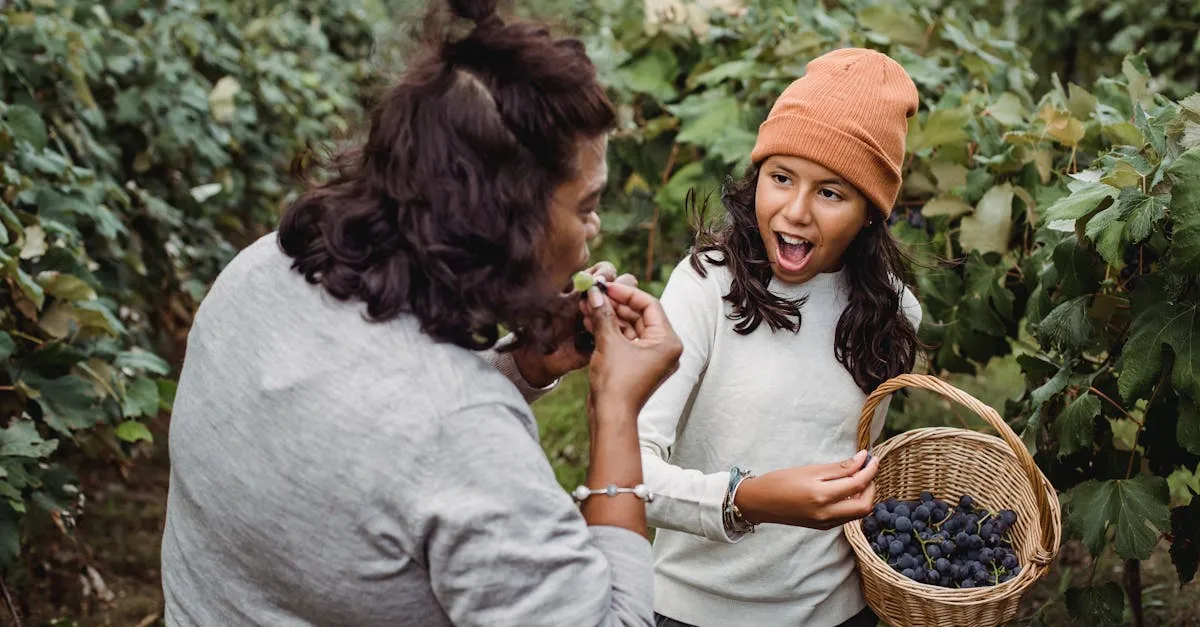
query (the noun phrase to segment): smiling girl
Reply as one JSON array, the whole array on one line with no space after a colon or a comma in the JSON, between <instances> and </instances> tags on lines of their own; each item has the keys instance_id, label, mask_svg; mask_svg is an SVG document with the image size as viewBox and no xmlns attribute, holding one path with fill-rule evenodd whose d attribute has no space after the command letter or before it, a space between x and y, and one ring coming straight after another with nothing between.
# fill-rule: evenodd
<instances>
[{"instance_id":1,"label":"smiling girl","mask_svg":"<svg viewBox=\"0 0 1200 627\"><path fill-rule=\"evenodd\" d=\"M699 625L875 625L875 618L863 601L851 549L837 526L871 511L878 462L855 450L857 418L868 393L885 380L913 368L921 308L904 284L908 269L886 223L900 188L907 122L919 106L916 87L900 65L879 52L844 48L810 62L805 76L786 88L759 130L749 175L725 191L726 220L717 230L703 233L689 261L676 266L661 301L685 348L677 370L653 395L638 417L645 480L657 496L648 507L649 524L659 529L655 540L655 606L660 626ZM873 433L878 436L886 406L877 415Z\"/></svg>"}]
</instances>

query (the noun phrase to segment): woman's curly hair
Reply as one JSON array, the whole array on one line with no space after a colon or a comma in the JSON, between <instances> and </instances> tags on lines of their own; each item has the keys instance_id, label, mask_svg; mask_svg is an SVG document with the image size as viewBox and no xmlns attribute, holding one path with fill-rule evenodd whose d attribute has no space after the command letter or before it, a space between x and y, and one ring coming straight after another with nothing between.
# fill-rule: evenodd
<instances>
[{"instance_id":1,"label":"woman's curly hair","mask_svg":"<svg viewBox=\"0 0 1200 627\"><path fill-rule=\"evenodd\" d=\"M338 299L364 301L368 319L386 321L410 312L432 338L472 349L490 348L498 339L500 324L519 331L520 343L531 339L548 344L548 319L557 295L546 289L539 243L549 224L549 207L554 189L574 175L576 147L581 140L602 135L615 125L615 112L580 41L553 36L545 25L526 21L504 22L496 13L496 0L449 0L450 13L436 8L429 13L416 57L371 113L365 143L333 156L330 181L313 185L285 210L278 233L279 246L293 259L293 268ZM452 36L455 17L473 21L466 36Z\"/></svg>"}]
</instances>

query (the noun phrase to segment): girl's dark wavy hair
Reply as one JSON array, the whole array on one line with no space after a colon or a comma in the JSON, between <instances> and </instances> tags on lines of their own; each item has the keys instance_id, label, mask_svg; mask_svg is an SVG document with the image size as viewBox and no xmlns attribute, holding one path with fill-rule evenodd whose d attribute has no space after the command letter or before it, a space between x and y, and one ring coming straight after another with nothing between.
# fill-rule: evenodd
<instances>
[{"instance_id":1,"label":"girl's dark wavy hair","mask_svg":"<svg viewBox=\"0 0 1200 627\"><path fill-rule=\"evenodd\" d=\"M910 287L912 282L909 260L889 230L887 221L878 209L870 206L871 224L860 231L845 253L845 275L849 288L849 301L838 322L835 338L835 356L867 395L887 379L912 370L919 345L916 330L900 309L899 281ZM765 322L771 330L797 332L801 325L804 300L789 300L774 294L768 290L773 273L758 226L755 201L759 168L753 165L742 179L728 181L722 193L722 203L727 211L724 220L710 226L705 218L707 203L697 203L693 195L689 200L689 210L698 233L690 264L702 276L706 275L705 263L728 268L732 276L730 292L723 298L733 306L728 319L735 321L735 332L744 335L751 333Z\"/></svg>"},{"instance_id":2,"label":"girl's dark wavy hair","mask_svg":"<svg viewBox=\"0 0 1200 627\"><path fill-rule=\"evenodd\" d=\"M501 324L518 330L519 344L531 340L550 345L550 319L561 300L545 288L538 243L549 226L549 207L554 189L575 175L575 151L579 140L602 135L615 125L615 112L580 41L553 36L544 24L526 21L505 22L495 13L497 0L448 0L449 10L435 6L425 17L423 35L405 72L373 108L364 144L335 154L328 164L330 180L314 184L284 211L277 238L294 269L338 299L364 301L368 320L386 321L411 312L430 337L475 350L495 345Z\"/></svg>"}]
</instances>

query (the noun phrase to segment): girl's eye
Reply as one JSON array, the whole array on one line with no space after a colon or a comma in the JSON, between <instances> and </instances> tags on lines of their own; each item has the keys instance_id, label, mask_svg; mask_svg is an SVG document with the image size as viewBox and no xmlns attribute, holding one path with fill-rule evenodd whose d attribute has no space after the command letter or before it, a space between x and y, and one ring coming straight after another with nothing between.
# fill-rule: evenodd
<instances>
[{"instance_id":1,"label":"girl's eye","mask_svg":"<svg viewBox=\"0 0 1200 627\"><path fill-rule=\"evenodd\" d=\"M772 177L777 184L784 185L789 184L790 180L786 175L780 174L773 174Z\"/></svg>"},{"instance_id":2,"label":"girl's eye","mask_svg":"<svg viewBox=\"0 0 1200 627\"><path fill-rule=\"evenodd\" d=\"M841 200L842 198L841 194L831 189L827 188L823 188L818 191L825 198L831 200Z\"/></svg>"}]
</instances>

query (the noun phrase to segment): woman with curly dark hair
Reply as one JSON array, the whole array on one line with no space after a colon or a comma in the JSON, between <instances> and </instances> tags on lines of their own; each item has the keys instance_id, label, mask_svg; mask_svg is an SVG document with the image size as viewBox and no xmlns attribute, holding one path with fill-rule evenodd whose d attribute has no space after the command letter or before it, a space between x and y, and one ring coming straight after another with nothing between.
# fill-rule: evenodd
<instances>
[{"instance_id":1,"label":"woman with curly dark hair","mask_svg":"<svg viewBox=\"0 0 1200 627\"><path fill-rule=\"evenodd\" d=\"M590 270L608 280L581 299L567 289L588 258L587 241L598 233L597 204L606 179L606 138L616 116L579 41L553 37L542 24L501 20L492 0L449 0L453 14L432 10L421 53L373 111L365 144L337 156L328 182L312 186L287 209L278 231L243 250L223 272L197 312L177 393L170 435L172 470L162 557L167 624L525 625L629 625L651 623L650 555L636 427L637 411L679 358L681 347L657 301L603 263ZM587 484L569 495L557 486L528 403L589 359L591 451ZM594 350L582 354L574 342L579 321L594 335ZM454 20L471 22L454 37Z\"/></svg>"}]
</instances>

